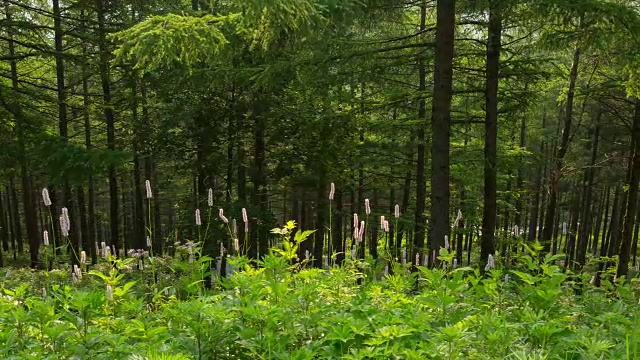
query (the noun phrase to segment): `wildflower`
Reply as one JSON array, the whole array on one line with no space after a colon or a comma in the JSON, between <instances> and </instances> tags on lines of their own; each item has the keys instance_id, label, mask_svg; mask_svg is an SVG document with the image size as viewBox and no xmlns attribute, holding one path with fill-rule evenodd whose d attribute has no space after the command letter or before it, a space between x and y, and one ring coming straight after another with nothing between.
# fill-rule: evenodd
<instances>
[{"instance_id":1,"label":"wildflower","mask_svg":"<svg viewBox=\"0 0 640 360\"><path fill-rule=\"evenodd\" d=\"M420 254L418 253L416 253L415 258L415 266L419 266L420 264Z\"/></svg>"},{"instance_id":2,"label":"wildflower","mask_svg":"<svg viewBox=\"0 0 640 360\"><path fill-rule=\"evenodd\" d=\"M220 253L221 257L223 256L225 249L224 250L224 246L221 242L220 244Z\"/></svg>"},{"instance_id":3,"label":"wildflower","mask_svg":"<svg viewBox=\"0 0 640 360\"><path fill-rule=\"evenodd\" d=\"M246 223L248 222L248 217L247 213L246 208L242 208L242 210L241 210L243 222Z\"/></svg>"},{"instance_id":4,"label":"wildflower","mask_svg":"<svg viewBox=\"0 0 640 360\"><path fill-rule=\"evenodd\" d=\"M75 284L79 281L78 280L76 273L74 273L76 272L72 273L72 283Z\"/></svg>"},{"instance_id":5,"label":"wildflower","mask_svg":"<svg viewBox=\"0 0 640 360\"><path fill-rule=\"evenodd\" d=\"M454 258L453 261L453 267L454 269L457 268L458 263L457 258Z\"/></svg>"},{"instance_id":6,"label":"wildflower","mask_svg":"<svg viewBox=\"0 0 640 360\"><path fill-rule=\"evenodd\" d=\"M45 246L49 246L49 235L47 230L44 230L43 233L43 242Z\"/></svg>"},{"instance_id":7,"label":"wildflower","mask_svg":"<svg viewBox=\"0 0 640 360\"><path fill-rule=\"evenodd\" d=\"M384 222L384 231L388 233L389 231L389 223L386 219Z\"/></svg>"},{"instance_id":8,"label":"wildflower","mask_svg":"<svg viewBox=\"0 0 640 360\"><path fill-rule=\"evenodd\" d=\"M395 205L394 214L395 218L399 218L400 216L400 208L398 204Z\"/></svg>"},{"instance_id":9,"label":"wildflower","mask_svg":"<svg viewBox=\"0 0 640 360\"><path fill-rule=\"evenodd\" d=\"M449 249L450 244L449 243L449 237L450 236L446 235L444 237L444 247L445 249Z\"/></svg>"},{"instance_id":10,"label":"wildflower","mask_svg":"<svg viewBox=\"0 0 640 360\"><path fill-rule=\"evenodd\" d=\"M235 238L234 241L234 250L237 252L239 252L240 248L239 241L239 239Z\"/></svg>"},{"instance_id":11,"label":"wildflower","mask_svg":"<svg viewBox=\"0 0 640 360\"><path fill-rule=\"evenodd\" d=\"M220 220L224 221L223 222L228 224L229 222L229 220L224 216L224 212L223 209L219 209L219 216Z\"/></svg>"},{"instance_id":12,"label":"wildflower","mask_svg":"<svg viewBox=\"0 0 640 360\"><path fill-rule=\"evenodd\" d=\"M356 228L354 228L353 239L354 241L359 242L358 237L359 239L359 230L356 226Z\"/></svg>"},{"instance_id":13,"label":"wildflower","mask_svg":"<svg viewBox=\"0 0 640 360\"><path fill-rule=\"evenodd\" d=\"M383 230L384 230L385 217L386 216L382 215L380 217L380 229Z\"/></svg>"},{"instance_id":14,"label":"wildflower","mask_svg":"<svg viewBox=\"0 0 640 360\"><path fill-rule=\"evenodd\" d=\"M351 259L353 260L355 257L355 245L354 245L351 250Z\"/></svg>"},{"instance_id":15,"label":"wildflower","mask_svg":"<svg viewBox=\"0 0 640 360\"><path fill-rule=\"evenodd\" d=\"M495 268L495 263L494 258L492 254L489 254L487 259L487 263L484 270L487 271L488 271Z\"/></svg>"},{"instance_id":16,"label":"wildflower","mask_svg":"<svg viewBox=\"0 0 640 360\"><path fill-rule=\"evenodd\" d=\"M147 234L146 239L146 244L148 248L150 248L152 244L151 243L150 237Z\"/></svg>"},{"instance_id":17,"label":"wildflower","mask_svg":"<svg viewBox=\"0 0 640 360\"><path fill-rule=\"evenodd\" d=\"M81 251L80 256L80 262L81 264L85 264L87 259L86 254L86 252L85 251Z\"/></svg>"},{"instance_id":18,"label":"wildflower","mask_svg":"<svg viewBox=\"0 0 640 360\"><path fill-rule=\"evenodd\" d=\"M359 221L357 213L354 213L353 218L353 225L354 223L353 227L356 228L358 227Z\"/></svg>"},{"instance_id":19,"label":"wildflower","mask_svg":"<svg viewBox=\"0 0 640 360\"><path fill-rule=\"evenodd\" d=\"M247 212L245 208L242 208L241 212L244 225L244 230L246 234L249 230L248 225L249 227L249 221Z\"/></svg>"},{"instance_id":20,"label":"wildflower","mask_svg":"<svg viewBox=\"0 0 640 360\"><path fill-rule=\"evenodd\" d=\"M45 287L43 287L42 290L42 297L45 298L47 297L47 292Z\"/></svg>"},{"instance_id":21,"label":"wildflower","mask_svg":"<svg viewBox=\"0 0 640 360\"><path fill-rule=\"evenodd\" d=\"M82 278L82 273L80 267L76 264L74 264L73 267L73 272L76 276L78 280L81 280Z\"/></svg>"},{"instance_id":22,"label":"wildflower","mask_svg":"<svg viewBox=\"0 0 640 360\"><path fill-rule=\"evenodd\" d=\"M200 211L199 209L196 209L195 214L195 221L197 226L201 226L202 224L201 218Z\"/></svg>"},{"instance_id":23,"label":"wildflower","mask_svg":"<svg viewBox=\"0 0 640 360\"><path fill-rule=\"evenodd\" d=\"M142 259L138 260L138 267L140 271L143 271L144 269L144 264L142 260L140 260Z\"/></svg>"},{"instance_id":24,"label":"wildflower","mask_svg":"<svg viewBox=\"0 0 640 360\"><path fill-rule=\"evenodd\" d=\"M113 300L113 290L111 285L109 284L107 284L106 287L106 299L109 301Z\"/></svg>"},{"instance_id":25,"label":"wildflower","mask_svg":"<svg viewBox=\"0 0 640 360\"><path fill-rule=\"evenodd\" d=\"M151 180L145 180L146 194L146 198L149 199L153 197L150 181Z\"/></svg>"},{"instance_id":26,"label":"wildflower","mask_svg":"<svg viewBox=\"0 0 640 360\"><path fill-rule=\"evenodd\" d=\"M335 190L335 184L332 182L330 185L329 200L334 200Z\"/></svg>"},{"instance_id":27,"label":"wildflower","mask_svg":"<svg viewBox=\"0 0 640 360\"><path fill-rule=\"evenodd\" d=\"M107 258L111 256L111 249L109 247L105 247L104 250L104 256L102 257Z\"/></svg>"},{"instance_id":28,"label":"wildflower","mask_svg":"<svg viewBox=\"0 0 640 360\"><path fill-rule=\"evenodd\" d=\"M309 250L305 250L305 259L308 260L310 259L310 254Z\"/></svg>"},{"instance_id":29,"label":"wildflower","mask_svg":"<svg viewBox=\"0 0 640 360\"><path fill-rule=\"evenodd\" d=\"M359 233L359 237L360 243L362 240L364 235L365 229L365 221L361 221L360 226Z\"/></svg>"},{"instance_id":30,"label":"wildflower","mask_svg":"<svg viewBox=\"0 0 640 360\"><path fill-rule=\"evenodd\" d=\"M237 236L238 232L237 222L235 218L231 220L232 224L232 228L233 234L235 236Z\"/></svg>"},{"instance_id":31,"label":"wildflower","mask_svg":"<svg viewBox=\"0 0 640 360\"><path fill-rule=\"evenodd\" d=\"M208 190L208 205L209 207L213 207L213 191L210 187Z\"/></svg>"},{"instance_id":32,"label":"wildflower","mask_svg":"<svg viewBox=\"0 0 640 360\"><path fill-rule=\"evenodd\" d=\"M462 218L462 215L461 210L458 210L457 216L453 224L453 227L457 227L459 223L459 222Z\"/></svg>"},{"instance_id":33,"label":"wildflower","mask_svg":"<svg viewBox=\"0 0 640 360\"><path fill-rule=\"evenodd\" d=\"M369 199L365 199L365 213L366 215L370 215L371 212L370 203Z\"/></svg>"},{"instance_id":34,"label":"wildflower","mask_svg":"<svg viewBox=\"0 0 640 360\"><path fill-rule=\"evenodd\" d=\"M43 188L42 190L42 194L43 200L44 205L48 207L52 205L52 203L50 199L49 193L47 188Z\"/></svg>"},{"instance_id":35,"label":"wildflower","mask_svg":"<svg viewBox=\"0 0 640 360\"><path fill-rule=\"evenodd\" d=\"M407 248L405 247L403 247L402 252L402 263L405 264L406 264L407 260Z\"/></svg>"},{"instance_id":36,"label":"wildflower","mask_svg":"<svg viewBox=\"0 0 640 360\"><path fill-rule=\"evenodd\" d=\"M61 210L61 213L59 221L60 221L60 225L62 236L66 237L69 235L70 227L70 221L68 213L68 209L64 206Z\"/></svg>"}]
</instances>

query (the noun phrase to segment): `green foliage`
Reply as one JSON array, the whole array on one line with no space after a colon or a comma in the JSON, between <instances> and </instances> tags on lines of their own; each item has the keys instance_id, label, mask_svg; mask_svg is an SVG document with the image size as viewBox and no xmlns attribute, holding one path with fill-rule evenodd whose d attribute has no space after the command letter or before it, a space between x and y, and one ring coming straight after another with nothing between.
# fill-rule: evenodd
<instances>
[{"instance_id":1,"label":"green foliage","mask_svg":"<svg viewBox=\"0 0 640 360\"><path fill-rule=\"evenodd\" d=\"M185 15L169 14L162 16L153 16L114 36L121 45L115 52L116 58L120 61L134 64L134 68L144 73L179 66L189 68L202 65L212 61L215 57L228 42L222 28L238 19L236 15L221 16L206 15L199 17Z\"/></svg>"},{"instance_id":2,"label":"green foliage","mask_svg":"<svg viewBox=\"0 0 640 360\"><path fill-rule=\"evenodd\" d=\"M603 289L573 280L557 266L558 256L548 256L539 262L539 246L534 246L518 256L513 270L493 269L484 276L470 268L429 269L421 266L415 273L396 265L392 275L358 284L359 275L355 267L337 267L326 270L298 268L292 272L290 261L295 259L295 249L310 233L298 231L293 243L286 245L295 224L290 222L283 228L274 230L283 241L256 268L247 265L239 268L224 282L224 287L194 293L174 288L188 285L172 280L172 290L153 298L145 297L141 282L129 281L139 275L125 269L131 261L107 260L109 272L91 271L92 276L77 284L45 284L47 295L32 284L40 284L39 273L17 270L5 277L0 288L0 342L0 357L7 359L60 359L72 357L103 359L120 358L132 360L227 359L240 358L271 359L425 359L567 359L635 358L639 355L638 324L640 320L636 283ZM180 257L159 265L158 272L168 274L162 267L181 265ZM446 264L453 260L452 253L442 250L439 259ZM113 285L113 298L105 297L104 284ZM171 292L190 294L180 301ZM580 287L580 296L573 291ZM243 260L233 262L239 267Z\"/></svg>"}]
</instances>

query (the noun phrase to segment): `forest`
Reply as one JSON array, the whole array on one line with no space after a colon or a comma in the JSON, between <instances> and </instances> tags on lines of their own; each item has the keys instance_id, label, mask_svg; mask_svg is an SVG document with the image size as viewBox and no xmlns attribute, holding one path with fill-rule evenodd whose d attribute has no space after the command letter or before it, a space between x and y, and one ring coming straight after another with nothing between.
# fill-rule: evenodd
<instances>
[{"instance_id":1,"label":"forest","mask_svg":"<svg viewBox=\"0 0 640 360\"><path fill-rule=\"evenodd\" d=\"M640 264L637 258L640 221L640 1L625 0L0 0L0 355L4 359L602 359L640 359Z\"/></svg>"}]
</instances>

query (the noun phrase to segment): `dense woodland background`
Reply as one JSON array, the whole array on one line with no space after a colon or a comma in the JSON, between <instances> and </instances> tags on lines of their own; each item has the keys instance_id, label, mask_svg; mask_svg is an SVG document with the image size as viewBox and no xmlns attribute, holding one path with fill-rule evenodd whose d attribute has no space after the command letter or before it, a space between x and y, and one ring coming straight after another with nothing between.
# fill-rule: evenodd
<instances>
[{"instance_id":1,"label":"dense woodland background","mask_svg":"<svg viewBox=\"0 0 640 360\"><path fill-rule=\"evenodd\" d=\"M406 246L410 262L418 254L429 254L428 264L438 264L433 255L449 238L459 263L484 265L490 253L507 261L523 242L539 240L547 252L567 254L564 266L580 270L586 263L602 271L619 254L618 276L637 263L640 162L640 101L638 97L639 2L632 0L434 0L191 0L2 0L0 27L0 234L4 264L42 266L39 254L45 229L56 235L61 207L68 207L71 220L69 243L96 258L95 245L104 242L118 250L145 248L148 228L156 251L170 252L174 242L202 238L193 214L199 208L208 231L205 246L214 255L232 246L225 224L217 216L219 208L238 221L238 238L251 258L266 253L272 228L293 218L303 229L317 229L313 240L302 243L301 254L310 251L317 267L331 251L340 263L351 247L354 212L368 223L361 255L379 256L379 242L397 258ZM48 187L53 205L46 208L40 195ZM249 213L248 233L242 225L241 208ZM378 224L381 214L390 222L388 234ZM145 179L153 186L153 198L146 198ZM337 190L332 201L328 197L331 182ZM365 198L370 200L371 214L365 215ZM402 215L393 218L396 203ZM30 264L21 254L30 253Z\"/></svg>"}]
</instances>

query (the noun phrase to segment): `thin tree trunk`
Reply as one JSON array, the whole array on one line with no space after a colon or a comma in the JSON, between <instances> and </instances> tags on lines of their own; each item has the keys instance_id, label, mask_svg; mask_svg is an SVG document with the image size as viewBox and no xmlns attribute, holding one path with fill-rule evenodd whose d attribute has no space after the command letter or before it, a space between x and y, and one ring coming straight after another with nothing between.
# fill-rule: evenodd
<instances>
[{"instance_id":1,"label":"thin tree trunk","mask_svg":"<svg viewBox=\"0 0 640 360\"><path fill-rule=\"evenodd\" d=\"M633 256L633 266L635 267L637 264L637 256L638 240L640 229L638 222L640 215L640 204L637 204L636 207L635 222L633 238L633 242L632 246L631 253Z\"/></svg>"},{"instance_id":2,"label":"thin tree trunk","mask_svg":"<svg viewBox=\"0 0 640 360\"><path fill-rule=\"evenodd\" d=\"M553 166L551 170L549 182L549 201L547 207L543 230L542 241L545 252L549 252L550 250L553 228L553 222L555 217L559 190L559 184L564 158L568 150L571 137L574 99L576 83L578 78L578 73L580 57L581 52L580 47L576 45L573 55L573 61L570 73L565 112L564 122L564 126L561 143L558 149Z\"/></svg>"},{"instance_id":3,"label":"thin tree trunk","mask_svg":"<svg viewBox=\"0 0 640 360\"><path fill-rule=\"evenodd\" d=\"M617 272L618 277L627 275L629 262L635 216L638 197L638 185L640 181L640 99L635 98L635 110L632 129L631 148L632 159L630 162L630 176L628 184L628 197L622 232L621 245L619 253L619 262Z\"/></svg>"},{"instance_id":4,"label":"thin tree trunk","mask_svg":"<svg viewBox=\"0 0 640 360\"><path fill-rule=\"evenodd\" d=\"M13 260L15 261L17 257L17 249L16 244L18 240L18 234L16 231L16 226L14 206L15 206L16 199L13 193L13 176L9 176L9 184L6 185L6 195L7 211L10 231L11 249L13 256ZM19 226L19 219L17 224Z\"/></svg>"},{"instance_id":5,"label":"thin tree trunk","mask_svg":"<svg viewBox=\"0 0 640 360\"><path fill-rule=\"evenodd\" d=\"M602 237L602 243L604 243L606 238L606 227L607 219L609 215L610 195L610 188L606 187L603 192L603 199L602 199L600 212L595 228L593 236L594 236L593 245L593 255L597 256L598 244L600 237ZM604 215L602 214L604 210Z\"/></svg>"},{"instance_id":6,"label":"thin tree trunk","mask_svg":"<svg viewBox=\"0 0 640 360\"><path fill-rule=\"evenodd\" d=\"M140 144L143 144L142 127L138 118L138 110L137 91L136 80L131 82L132 98L132 120L134 132L133 153L133 216L133 221L134 237L131 242L134 249L146 249L145 215L144 204L142 189L143 183L141 174L142 170L140 148Z\"/></svg>"},{"instance_id":7,"label":"thin tree trunk","mask_svg":"<svg viewBox=\"0 0 640 360\"><path fill-rule=\"evenodd\" d=\"M344 243L345 239L342 232L343 224L343 196L342 190L338 187L334 196L335 201L335 205L332 214L334 219L332 223L333 228L332 231L332 246L335 258L335 262L337 265L341 265L345 258L345 248Z\"/></svg>"},{"instance_id":8,"label":"thin tree trunk","mask_svg":"<svg viewBox=\"0 0 640 360\"><path fill-rule=\"evenodd\" d=\"M373 216L370 221L370 224L367 224L367 226L371 231L371 237L369 241L369 252L373 258L373 259L377 260L378 256L378 247L379 231L380 227L376 220L376 216ZM378 193L377 189L374 189L373 194L373 198L371 204L373 211L378 210ZM375 214L376 212L372 212Z\"/></svg>"},{"instance_id":9,"label":"thin tree trunk","mask_svg":"<svg viewBox=\"0 0 640 360\"><path fill-rule=\"evenodd\" d=\"M418 119L419 123L416 131L417 143L416 185L416 201L414 231L415 235L414 242L414 246L410 254L411 260L419 253L424 253L425 239L425 219L426 187L425 164L426 143L425 128L427 119L426 102L424 95L421 95L418 104ZM424 54L421 52L418 56L419 85L418 90L421 94L425 94L426 90L426 81L427 69ZM426 0L422 0L421 6L420 27L420 34L426 30L427 4Z\"/></svg>"},{"instance_id":10,"label":"thin tree trunk","mask_svg":"<svg viewBox=\"0 0 640 360\"><path fill-rule=\"evenodd\" d=\"M518 229L515 235L516 239L520 237L520 229L526 229L526 226L522 223L525 218L524 213L523 207L524 177L524 169L523 165L518 167L516 182L516 190L518 193L515 205L515 215L514 222ZM523 116L521 121L520 136L520 147L523 151L526 147L526 117ZM517 246L514 246L514 252L517 252Z\"/></svg>"},{"instance_id":11,"label":"thin tree trunk","mask_svg":"<svg viewBox=\"0 0 640 360\"><path fill-rule=\"evenodd\" d=\"M579 268L585 265L589 233L589 226L592 216L591 211L592 201L593 185L595 174L595 167L597 156L600 126L597 123L592 130L593 134L591 142L591 157L589 165L585 172L585 176L583 190L583 196L581 220L582 224L578 236L578 243L576 260ZM600 118L600 112L597 117Z\"/></svg>"},{"instance_id":12,"label":"thin tree trunk","mask_svg":"<svg viewBox=\"0 0 640 360\"><path fill-rule=\"evenodd\" d=\"M98 22L98 34L99 70L103 95L103 108L107 132L107 149L114 152L116 148L115 137L115 116L113 108L111 92L110 65L109 67L110 53L106 37L107 33L106 27L105 14L107 10L105 7L105 0L97 0L97 5L96 9ZM109 163L108 170L109 193L110 201L109 206L110 232L109 241L110 245L114 245L117 253L120 247L119 224L119 205L117 175L115 165Z\"/></svg>"},{"instance_id":13,"label":"thin tree trunk","mask_svg":"<svg viewBox=\"0 0 640 360\"><path fill-rule=\"evenodd\" d=\"M0 189L0 234L2 245L2 250L5 252L9 251L9 236L10 236L8 226L6 214L7 214L8 205L4 200L4 196L2 191Z\"/></svg>"},{"instance_id":14,"label":"thin tree trunk","mask_svg":"<svg viewBox=\"0 0 640 360\"><path fill-rule=\"evenodd\" d=\"M265 141L266 131L266 110L263 97L263 94L259 94L254 100L254 161L252 175L253 188L252 201L256 209L259 209L259 215L265 220L267 216L267 207L268 203L266 169L266 145ZM265 229L265 224L261 225L257 225L252 228L252 234L255 230L255 236L252 236L252 243L249 250L249 257L254 259L266 254L268 249L267 236Z\"/></svg>"}]
</instances>

